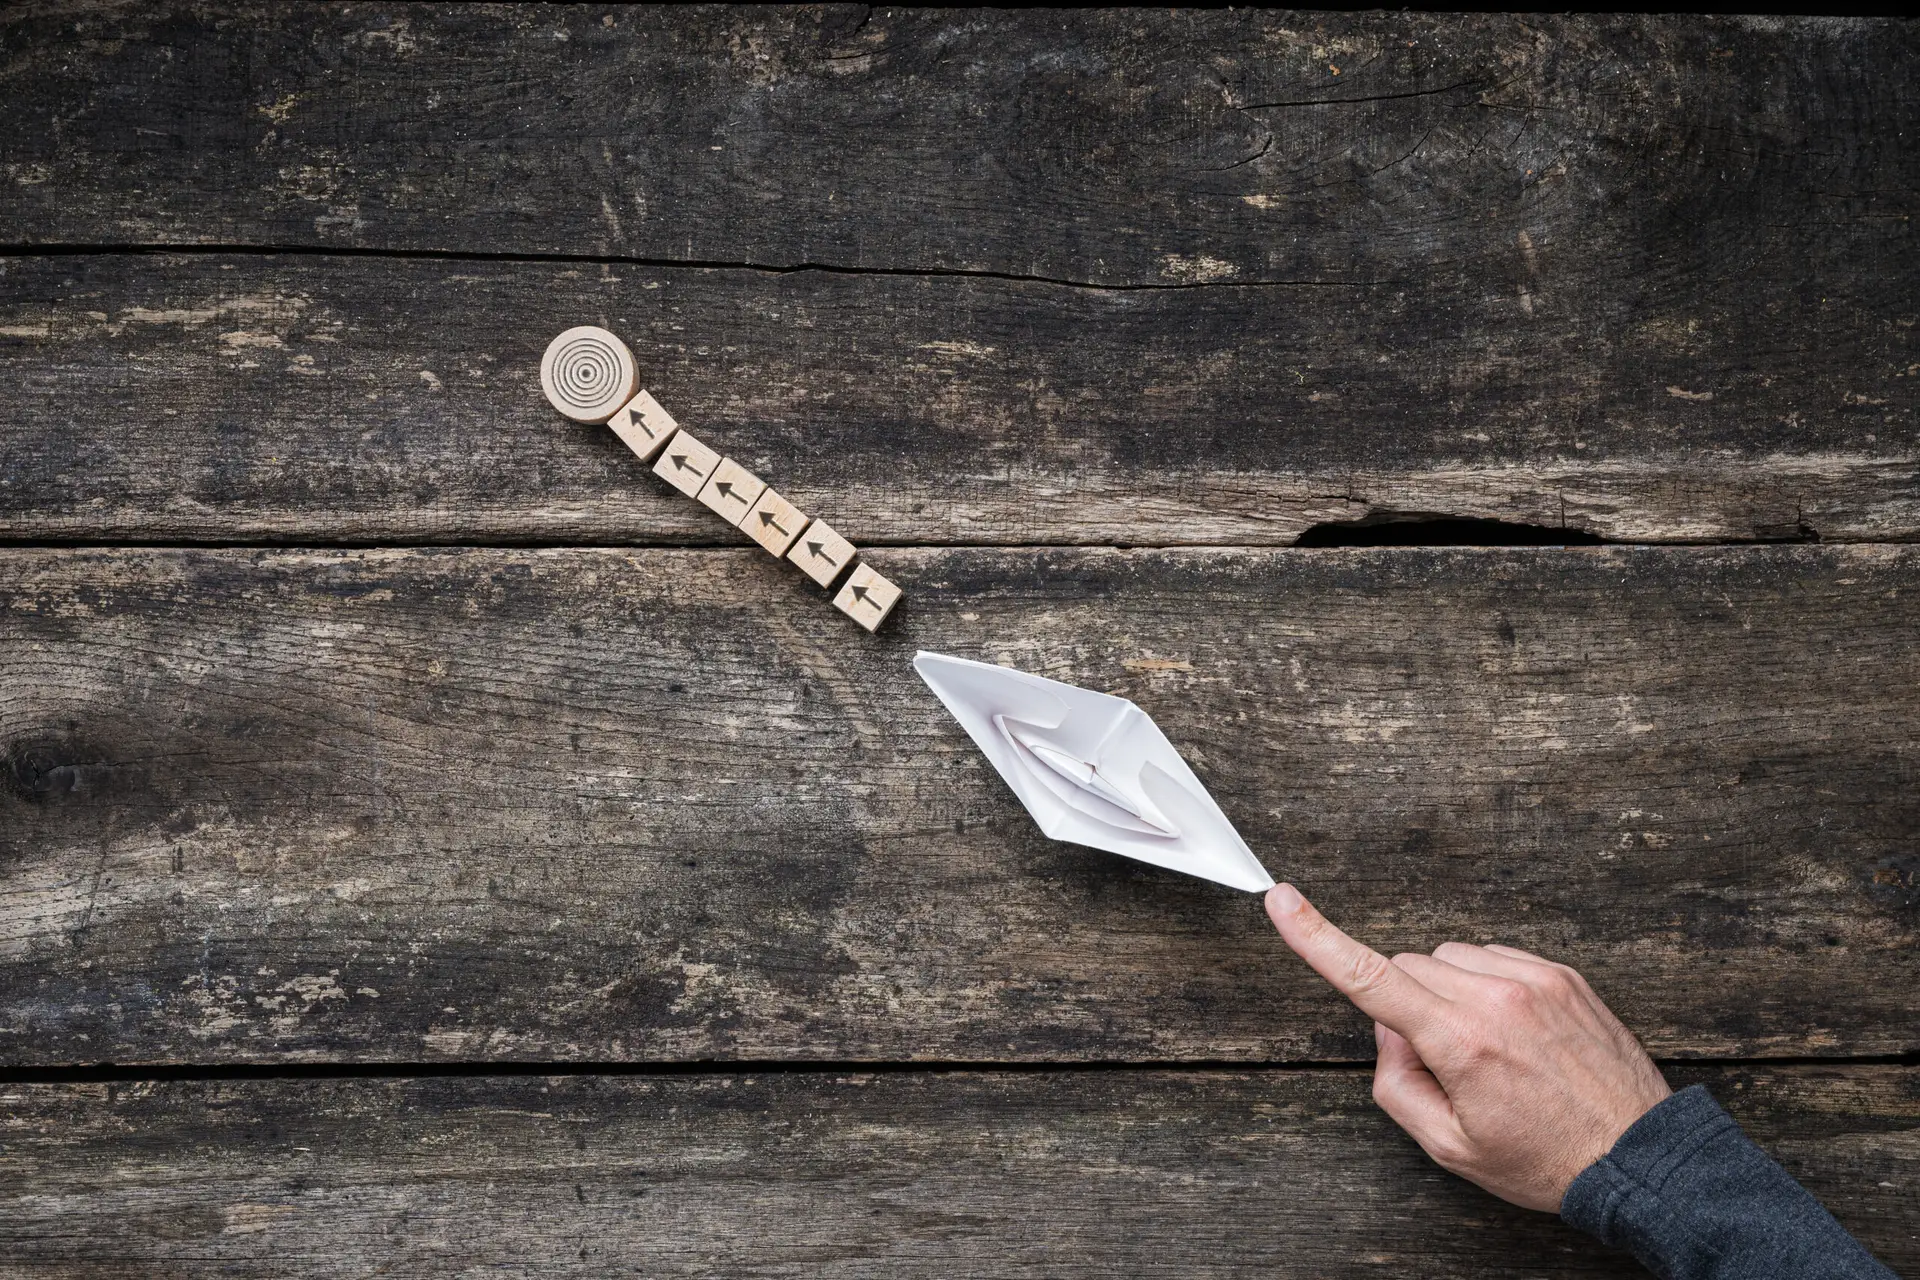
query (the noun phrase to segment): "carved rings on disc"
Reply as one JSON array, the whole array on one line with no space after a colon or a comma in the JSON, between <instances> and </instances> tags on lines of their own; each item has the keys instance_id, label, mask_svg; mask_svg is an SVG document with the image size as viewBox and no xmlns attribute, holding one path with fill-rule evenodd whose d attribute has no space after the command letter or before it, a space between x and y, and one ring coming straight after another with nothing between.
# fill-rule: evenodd
<instances>
[{"instance_id":1,"label":"carved rings on disc","mask_svg":"<svg viewBox=\"0 0 1920 1280\"><path fill-rule=\"evenodd\" d=\"M543 391L554 408L571 420L586 423L604 423L633 398L638 389L638 369L631 351L615 334L595 326L580 326L562 332L548 346L541 362L540 375Z\"/></svg>"}]
</instances>

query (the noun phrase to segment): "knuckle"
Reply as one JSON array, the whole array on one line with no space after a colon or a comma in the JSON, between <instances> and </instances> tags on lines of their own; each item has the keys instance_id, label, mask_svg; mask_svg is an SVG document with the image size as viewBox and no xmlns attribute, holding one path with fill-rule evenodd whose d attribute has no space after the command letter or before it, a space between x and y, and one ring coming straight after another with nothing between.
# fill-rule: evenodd
<instances>
[{"instance_id":1,"label":"knuckle","mask_svg":"<svg viewBox=\"0 0 1920 1280\"><path fill-rule=\"evenodd\" d=\"M1545 967L1537 979L1540 986L1549 993L1557 995L1566 995L1575 993L1577 976L1565 966L1551 965Z\"/></svg>"},{"instance_id":2,"label":"knuckle","mask_svg":"<svg viewBox=\"0 0 1920 1280\"><path fill-rule=\"evenodd\" d=\"M1363 993L1379 990L1391 980L1394 970L1392 963L1382 956L1369 950L1357 955L1350 961L1348 972L1351 989Z\"/></svg>"},{"instance_id":3,"label":"knuckle","mask_svg":"<svg viewBox=\"0 0 1920 1280\"><path fill-rule=\"evenodd\" d=\"M1307 917L1300 924L1302 941L1312 949L1325 945L1329 937L1330 925L1324 918L1314 914L1301 913Z\"/></svg>"},{"instance_id":4,"label":"knuckle","mask_svg":"<svg viewBox=\"0 0 1920 1280\"><path fill-rule=\"evenodd\" d=\"M1529 1002L1532 993L1525 984L1515 980L1501 977L1490 977L1483 984L1483 1000L1492 1011L1502 1014L1510 1014L1519 1010Z\"/></svg>"}]
</instances>

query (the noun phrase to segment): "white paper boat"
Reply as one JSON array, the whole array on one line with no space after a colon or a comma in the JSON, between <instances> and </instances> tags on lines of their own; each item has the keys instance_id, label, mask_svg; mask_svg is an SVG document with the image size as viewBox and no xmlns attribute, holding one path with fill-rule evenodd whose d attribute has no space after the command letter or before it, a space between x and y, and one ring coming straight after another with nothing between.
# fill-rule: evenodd
<instances>
[{"instance_id":1,"label":"white paper boat","mask_svg":"<svg viewBox=\"0 0 1920 1280\"><path fill-rule=\"evenodd\" d=\"M1158 727L1133 702L999 666L922 651L914 659L914 668L973 739L1049 837L1108 851L1252 892L1263 892L1275 883Z\"/></svg>"}]
</instances>

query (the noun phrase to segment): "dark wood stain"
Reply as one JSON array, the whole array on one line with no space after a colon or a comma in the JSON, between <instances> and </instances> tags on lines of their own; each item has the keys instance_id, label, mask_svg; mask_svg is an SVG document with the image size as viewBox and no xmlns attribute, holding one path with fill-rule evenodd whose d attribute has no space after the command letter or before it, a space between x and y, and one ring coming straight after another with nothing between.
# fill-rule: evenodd
<instances>
[{"instance_id":1,"label":"dark wood stain","mask_svg":"<svg viewBox=\"0 0 1920 1280\"><path fill-rule=\"evenodd\" d=\"M1 826L14 895L5 1020L14 1062L729 1059L1286 1060L1370 1058L1369 1026L1283 951L1252 896L1044 838L908 666L917 647L981 658L1131 696L1156 717L1268 864L1381 949L1428 949L1445 939L1502 940L1574 962L1658 1052L1685 1056L1913 1052L1920 1008L1909 975L1920 915L1897 877L1920 821L1909 756L1920 680L1920 548L1785 547L1764 549L890 550L874 554L908 602L877 638L848 627L819 592L757 550L14 550L0 553Z\"/></svg>"},{"instance_id":2,"label":"dark wood stain","mask_svg":"<svg viewBox=\"0 0 1920 1280\"><path fill-rule=\"evenodd\" d=\"M1903 88L1920 36L1899 21L1624 15L1216 12L1049 12L427 5L307 6L288 22L252 23L226 3L25 7L4 18L6 78L17 106L0 147L0 213L16 242L111 246L130 242L605 256L759 266L996 273L1118 285L1312 283L1334 307L1369 286L1418 288L1429 273L1475 275L1519 305L1567 305L1536 280L1559 259L1626 304L1688 278L1728 285L1727 315L1747 300L1820 305L1819 280L1866 289L1863 257L1911 253L1898 193L1912 185L1917 104ZM1766 293L1788 274L1811 285L1796 297Z\"/></svg>"},{"instance_id":3,"label":"dark wood stain","mask_svg":"<svg viewBox=\"0 0 1920 1280\"><path fill-rule=\"evenodd\" d=\"M1366 1099L1367 1025L1284 952L1249 896L1043 839L906 666L919 645L1130 695L1163 724L1268 864L1382 949L1499 938L1576 963L1655 1050L1701 1081L1892 1266L1920 1268L1915 1107L1920 547L1920 470L1910 198L1920 178L1913 24L1865 19L411 4L283 6L62 0L0 9L0 1065L17 1080L108 1062L113 1083L0 1083L0 1269L49 1276L449 1274L834 1276L1629 1275L1627 1262L1436 1170ZM908 599L876 638L636 464L608 431L560 421L538 394L540 348L573 323L614 327L675 415L872 552ZM682 1064L691 1074L342 1078L377 1064ZM315 1072L312 1079L136 1079L143 1067ZM1541 545L1332 549L1373 539ZM1555 548L1564 542L1812 544Z\"/></svg>"},{"instance_id":4,"label":"dark wood stain","mask_svg":"<svg viewBox=\"0 0 1920 1280\"><path fill-rule=\"evenodd\" d=\"M18 389L0 408L11 476L0 492L0 536L358 541L712 541L717 529L635 466L608 432L564 424L540 400L532 370L552 333L586 320L623 332L667 406L862 542L1286 544L1309 526L1414 513L1570 527L1618 540L1877 540L1918 535L1911 239L1894 193L1914 187L1913 30L1891 22L1403 14L826 12L405 6L314 8L269 25L208 5L103 9L83 3L0 15L0 70L20 106L0 132L0 223L15 249L196 246L243 251L181 258L108 252L0 259L0 375Z\"/></svg>"},{"instance_id":5,"label":"dark wood stain","mask_svg":"<svg viewBox=\"0 0 1920 1280\"><path fill-rule=\"evenodd\" d=\"M1438 1170L1371 1102L1363 1072L1124 1072L1083 1073L887 1073L205 1082L5 1087L9 1136L0 1150L0 1201L14 1206L8 1261L36 1276L98 1279L205 1273L239 1276L467 1275L493 1269L554 1275L943 1277L1332 1276L1536 1277L1645 1275L1630 1261L1544 1215L1513 1208ZM1920 1074L1911 1067L1680 1069L1675 1083L1706 1082L1743 1123L1887 1263L1904 1271L1919 1262L1910 1189L1920 1172Z\"/></svg>"},{"instance_id":6,"label":"dark wood stain","mask_svg":"<svg viewBox=\"0 0 1920 1280\"><path fill-rule=\"evenodd\" d=\"M632 342L654 392L682 422L859 543L1286 544L1307 528L1420 514L1510 521L1623 540L1877 540L1920 535L1920 491L1914 487L1915 387L1900 287L1808 337L1803 314L1739 308L1677 356L1649 331L1593 342L1604 292L1571 289L1566 314L1519 323L1492 315L1481 281L1335 305L1290 288L1108 292L993 279L424 260L109 255L0 259L0 372L16 390L0 407L10 480L0 491L0 535L19 538L359 541L745 541L667 488L605 428L567 422L549 408L536 383L540 351L553 334L581 319L606 324ZM1667 394L1674 381L1720 387L1711 407Z\"/></svg>"}]
</instances>

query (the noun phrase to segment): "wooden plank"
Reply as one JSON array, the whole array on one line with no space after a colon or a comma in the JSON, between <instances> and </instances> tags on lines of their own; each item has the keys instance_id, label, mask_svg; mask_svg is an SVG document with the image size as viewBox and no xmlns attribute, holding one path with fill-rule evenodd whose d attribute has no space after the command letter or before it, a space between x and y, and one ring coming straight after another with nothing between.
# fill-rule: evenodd
<instances>
[{"instance_id":1,"label":"wooden plank","mask_svg":"<svg viewBox=\"0 0 1920 1280\"><path fill-rule=\"evenodd\" d=\"M1632 15L1214 12L1055 12L512 5L288 5L270 25L239 3L85 3L15 5L0 17L0 72L12 108L0 131L0 220L9 243L298 245L433 251L590 254L684 261L1006 273L1112 284L1302 281L1415 288L1436 276L1474 279L1513 305L1568 306L1582 281L1619 306L1677 276L1732 314L1777 306L1798 323L1805 303L1868 289L1889 300L1914 262L1906 198L1920 176L1911 140L1920 111L1908 89L1920 34L1895 20ZM1586 340L1617 342L1625 326L1607 325Z\"/></svg>"},{"instance_id":2,"label":"wooden plank","mask_svg":"<svg viewBox=\"0 0 1920 1280\"><path fill-rule=\"evenodd\" d=\"M0 381L0 539L710 542L741 537L652 477L608 429L565 422L537 387L539 355L552 335L584 319L609 325L635 345L647 382L679 421L859 544L1288 544L1311 525L1425 512L1572 527L1630 540L1920 537L1920 397L1904 272L1873 277L1879 300L1833 286L1832 303L1767 309L1728 292L1709 307L1664 277L1642 280L1631 300L1583 286L1527 316L1481 281L1439 281L1330 301L1316 288L1100 291L993 279L308 257L90 255L0 260Z\"/></svg>"},{"instance_id":3,"label":"wooden plank","mask_svg":"<svg viewBox=\"0 0 1920 1280\"><path fill-rule=\"evenodd\" d=\"M1364 1071L1122 1072L249 1081L0 1086L0 1241L12 1276L63 1277L445 1275L843 1276L854 1277L1634 1276L1645 1272L1547 1215L1515 1209L1438 1170L1371 1105ZM1749 1129L1887 1263L1904 1271L1920 1263L1920 1073L1911 1067L1675 1071L1708 1083Z\"/></svg>"},{"instance_id":4,"label":"wooden plank","mask_svg":"<svg viewBox=\"0 0 1920 1280\"><path fill-rule=\"evenodd\" d=\"M1920 721L1920 548L1237 551L889 550L874 557L908 601L876 638L855 629L791 569L748 547L727 550L11 550L0 554L0 1052L8 1062L815 1059L1296 1061L1372 1057L1370 1027L1284 952L1251 896L1044 838L907 665L917 647L995 661L1134 697L1165 728L1272 871L1300 882L1355 933L1388 950L1497 939L1573 962L1662 1055L1889 1054L1920 1049L1912 960L1920 914L1915 724Z\"/></svg>"}]
</instances>

